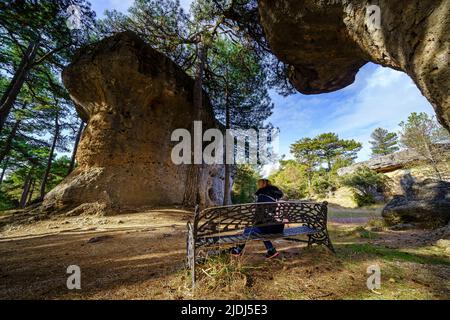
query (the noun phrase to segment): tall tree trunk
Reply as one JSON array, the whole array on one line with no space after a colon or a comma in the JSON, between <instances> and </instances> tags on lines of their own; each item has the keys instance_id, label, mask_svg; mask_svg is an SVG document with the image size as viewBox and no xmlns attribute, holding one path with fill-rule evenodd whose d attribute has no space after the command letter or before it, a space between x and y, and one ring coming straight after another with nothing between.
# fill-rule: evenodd
<instances>
[{"instance_id":1,"label":"tall tree trunk","mask_svg":"<svg viewBox=\"0 0 450 320\"><path fill-rule=\"evenodd\" d=\"M223 205L230 205L231 203L230 204L231 182L231 168L229 164L225 164L225 175L224 180L225 178L224 185L224 194Z\"/></svg>"},{"instance_id":2,"label":"tall tree trunk","mask_svg":"<svg viewBox=\"0 0 450 320\"><path fill-rule=\"evenodd\" d=\"M23 190L19 204L20 209L21 208L25 208L27 201L30 187L32 178L32 173L34 169L34 167L31 167L27 175L27 177L24 184Z\"/></svg>"},{"instance_id":3,"label":"tall tree trunk","mask_svg":"<svg viewBox=\"0 0 450 320\"><path fill-rule=\"evenodd\" d=\"M31 203L35 188L36 183L36 179L33 178L31 184L31 186L28 197L27 204L28 206Z\"/></svg>"},{"instance_id":4,"label":"tall tree trunk","mask_svg":"<svg viewBox=\"0 0 450 320\"><path fill-rule=\"evenodd\" d=\"M45 196L46 192L46 187L51 169L52 165L53 157L56 145L59 135L60 128L59 121L59 112L57 112L55 118L55 130L53 139L50 152L48 157L46 169L44 173L40 188L40 193L39 200L43 200Z\"/></svg>"},{"instance_id":5,"label":"tall tree trunk","mask_svg":"<svg viewBox=\"0 0 450 320\"><path fill-rule=\"evenodd\" d=\"M231 181L231 168L230 164L227 163L227 156L225 151L224 154L224 171L225 169L224 176L224 194L223 205L230 205ZM226 85L225 88L225 105L226 119L225 128L226 130L231 128L231 108L229 104L229 94L228 85ZM227 136L225 131L225 137ZM226 142L224 145L226 146ZM226 152L226 148L225 146L225 150ZM226 77L227 79L227 74Z\"/></svg>"},{"instance_id":6,"label":"tall tree trunk","mask_svg":"<svg viewBox=\"0 0 450 320\"><path fill-rule=\"evenodd\" d=\"M308 195L310 196L312 193L312 189L311 191L312 185L312 169L308 169L307 177L308 179Z\"/></svg>"},{"instance_id":7,"label":"tall tree trunk","mask_svg":"<svg viewBox=\"0 0 450 320\"><path fill-rule=\"evenodd\" d=\"M225 173L223 174L225 175L224 180L224 194L223 205L230 205L231 182L231 166L228 164L224 164Z\"/></svg>"},{"instance_id":8,"label":"tall tree trunk","mask_svg":"<svg viewBox=\"0 0 450 320\"><path fill-rule=\"evenodd\" d=\"M196 67L196 71L194 87L193 98L195 113L195 119L201 122L203 113L203 78L207 54L207 47L203 43L199 43L199 51L198 62ZM201 169L201 164L191 164L188 172L185 191L183 202L184 205L190 207L197 205L200 200L199 188ZM192 137L194 137L194 129L192 126ZM195 142L195 138L191 140Z\"/></svg>"},{"instance_id":9,"label":"tall tree trunk","mask_svg":"<svg viewBox=\"0 0 450 320\"><path fill-rule=\"evenodd\" d=\"M2 163L5 158L9 153L11 149L13 140L15 138L21 122L21 120L16 120L16 121L14 124L12 129L5 142L5 146L4 146L3 150L0 151L0 163Z\"/></svg>"},{"instance_id":10,"label":"tall tree trunk","mask_svg":"<svg viewBox=\"0 0 450 320\"><path fill-rule=\"evenodd\" d=\"M3 182L3 180L9 163L9 158L6 158L3 164L1 173L0 178L0 186Z\"/></svg>"},{"instance_id":11,"label":"tall tree trunk","mask_svg":"<svg viewBox=\"0 0 450 320\"><path fill-rule=\"evenodd\" d=\"M7 118L26 79L34 61L37 53L40 46L40 35L35 41L31 41L22 59L20 64L7 88L3 94L0 101L0 132L2 131Z\"/></svg>"},{"instance_id":12,"label":"tall tree trunk","mask_svg":"<svg viewBox=\"0 0 450 320\"><path fill-rule=\"evenodd\" d=\"M68 170L67 175L68 175L74 170L76 158L76 155L78 147L82 134L84 127L84 122L82 121L79 127L76 137L73 150L72 153L70 165Z\"/></svg>"}]
</instances>

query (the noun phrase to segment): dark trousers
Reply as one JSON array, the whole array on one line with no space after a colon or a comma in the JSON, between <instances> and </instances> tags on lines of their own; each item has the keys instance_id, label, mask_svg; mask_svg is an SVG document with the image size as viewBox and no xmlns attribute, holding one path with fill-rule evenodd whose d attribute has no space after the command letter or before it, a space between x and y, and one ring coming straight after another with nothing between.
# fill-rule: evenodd
<instances>
[{"instance_id":1,"label":"dark trousers","mask_svg":"<svg viewBox=\"0 0 450 320\"><path fill-rule=\"evenodd\" d=\"M246 228L244 231L243 235L260 234L273 234L282 233L284 229L284 224L278 223L279 224L268 225L270 226L254 227ZM275 248L272 243L271 241L267 240L263 241L263 242L268 252L273 251ZM245 248L245 244L242 244L237 246L239 252L241 251Z\"/></svg>"},{"instance_id":2,"label":"dark trousers","mask_svg":"<svg viewBox=\"0 0 450 320\"><path fill-rule=\"evenodd\" d=\"M273 245L271 241L265 240L267 241L263 241L264 244L268 252L270 252L274 250L276 248ZM240 253L245 247L245 244L241 244L235 247L239 250Z\"/></svg>"}]
</instances>

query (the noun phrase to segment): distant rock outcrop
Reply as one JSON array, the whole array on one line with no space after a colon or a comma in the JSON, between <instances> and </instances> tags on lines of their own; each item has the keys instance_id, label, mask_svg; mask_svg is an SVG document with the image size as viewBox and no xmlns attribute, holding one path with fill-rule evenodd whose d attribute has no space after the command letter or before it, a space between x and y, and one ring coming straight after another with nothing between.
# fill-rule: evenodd
<instances>
[{"instance_id":1,"label":"distant rock outcrop","mask_svg":"<svg viewBox=\"0 0 450 320\"><path fill-rule=\"evenodd\" d=\"M77 153L78 168L58 186L46 196L43 205L44 210L55 212L72 210L73 215L83 212L111 212L127 210L148 206L178 205L182 203L185 190L188 165L175 165L171 160L171 151L175 143L170 141L173 130L180 128L190 129L194 120L193 90L194 86L193 80L169 59L154 50L133 33L126 32L104 40L81 50L73 62L63 71L63 81L77 107L79 114L87 123ZM201 171L199 200L202 205L209 205L223 203L223 166L205 166ZM212 128L217 128L209 103L205 98L205 103L207 111L203 112L203 125Z\"/></svg>"},{"instance_id":2,"label":"distant rock outcrop","mask_svg":"<svg viewBox=\"0 0 450 320\"><path fill-rule=\"evenodd\" d=\"M389 155L376 157L367 161L360 162L350 166L342 168L337 171L338 175L342 176L347 174L351 174L355 172L357 168L365 166L371 169L380 173L385 173L390 172L401 169L412 163L418 162L426 160L423 156L419 155L416 151L409 149L394 153Z\"/></svg>"},{"instance_id":3,"label":"distant rock outcrop","mask_svg":"<svg viewBox=\"0 0 450 320\"><path fill-rule=\"evenodd\" d=\"M450 64L449 60L450 42L450 0L404 0L400 1L384 0L373 1L369 0L258 0L261 23L271 49L276 56L290 66L289 74L291 81L297 90L305 94L315 94L338 90L352 84L359 69L367 63L371 62L403 71L409 75L434 107L440 121L450 131Z\"/></svg>"},{"instance_id":4,"label":"distant rock outcrop","mask_svg":"<svg viewBox=\"0 0 450 320\"><path fill-rule=\"evenodd\" d=\"M411 223L423 227L429 227L433 228L443 226L450 222L450 182L427 179L426 181L405 184L405 194L396 196L387 204L383 210L382 214L386 222L392 225L400 223Z\"/></svg>"}]
</instances>

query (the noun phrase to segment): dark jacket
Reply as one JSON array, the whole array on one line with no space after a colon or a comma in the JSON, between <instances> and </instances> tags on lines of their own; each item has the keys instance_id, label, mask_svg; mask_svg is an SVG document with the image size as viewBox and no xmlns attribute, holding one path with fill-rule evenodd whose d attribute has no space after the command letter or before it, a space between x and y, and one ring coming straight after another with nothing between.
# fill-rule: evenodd
<instances>
[{"instance_id":1,"label":"dark jacket","mask_svg":"<svg viewBox=\"0 0 450 320\"><path fill-rule=\"evenodd\" d=\"M275 202L283 197L283 193L280 189L275 186L271 185L266 186L266 187L258 189L258 190L255 194L258 198L257 202Z\"/></svg>"}]
</instances>

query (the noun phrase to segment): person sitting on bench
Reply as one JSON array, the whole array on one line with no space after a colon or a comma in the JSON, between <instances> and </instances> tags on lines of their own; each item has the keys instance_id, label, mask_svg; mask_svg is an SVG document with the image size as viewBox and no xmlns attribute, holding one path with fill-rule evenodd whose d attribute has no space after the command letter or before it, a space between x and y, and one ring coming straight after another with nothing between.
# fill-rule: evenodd
<instances>
[{"instance_id":1,"label":"person sitting on bench","mask_svg":"<svg viewBox=\"0 0 450 320\"><path fill-rule=\"evenodd\" d=\"M257 203L265 203L276 202L283 197L283 192L277 187L271 184L271 182L267 179L259 179L258 182L258 189L255 195L257 198ZM273 221L274 223L266 226L246 228L244 231L244 235L249 235L253 233L260 234L273 234L282 233L284 229L284 224L279 222ZM273 245L271 241L267 240L263 242L267 250L266 258L271 259L277 257L279 254L276 249ZM231 254L234 256L240 256L245 248L245 244L241 244L231 249ZM258 216L258 212L254 213ZM267 222L267 221L261 223Z\"/></svg>"}]
</instances>

